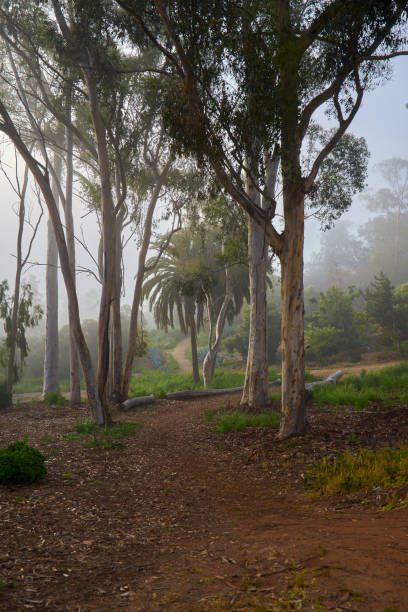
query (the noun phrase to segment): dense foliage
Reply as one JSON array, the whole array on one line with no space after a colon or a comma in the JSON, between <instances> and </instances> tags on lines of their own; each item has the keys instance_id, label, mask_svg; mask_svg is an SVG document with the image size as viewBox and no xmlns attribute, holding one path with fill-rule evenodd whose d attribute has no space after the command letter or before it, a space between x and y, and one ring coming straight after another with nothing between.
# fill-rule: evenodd
<instances>
[{"instance_id":1,"label":"dense foliage","mask_svg":"<svg viewBox=\"0 0 408 612\"><path fill-rule=\"evenodd\" d=\"M44 478L47 472L45 464L45 457L36 449L28 445L23 441L16 441L5 448L0 450L0 483L4 485L11 485L26 482L33 482Z\"/></svg>"}]
</instances>

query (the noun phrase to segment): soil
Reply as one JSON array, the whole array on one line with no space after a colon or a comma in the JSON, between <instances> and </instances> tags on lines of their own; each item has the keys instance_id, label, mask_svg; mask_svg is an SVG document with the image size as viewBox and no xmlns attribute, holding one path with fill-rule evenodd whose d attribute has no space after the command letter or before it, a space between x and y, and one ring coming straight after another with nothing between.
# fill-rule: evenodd
<instances>
[{"instance_id":1,"label":"soil","mask_svg":"<svg viewBox=\"0 0 408 612\"><path fill-rule=\"evenodd\" d=\"M304 487L304 474L313 460L361 445L372 447L408 441L408 406L372 407L368 412L355 412L350 408L320 410L310 405L308 435L280 443L273 428L252 428L220 435L204 417L205 411L220 407L220 398L204 398L194 402L160 401L153 406L115 415L115 420L133 420L144 424L135 436L124 439L127 448L111 450L86 448L83 441L68 441L62 434L71 431L76 420L89 418L87 405L70 408L31 403L0 412L0 447L25 436L45 454L48 474L42 483L0 488L1 537L0 544L0 610L137 611L204 612L222 610L314 610L401 611L408 609L408 508L380 510L392 497L392 491L374 490L344 497L312 499ZM240 395L223 396L221 403L235 405ZM405 489L395 492L394 503L406 495Z\"/></svg>"},{"instance_id":2,"label":"soil","mask_svg":"<svg viewBox=\"0 0 408 612\"><path fill-rule=\"evenodd\" d=\"M191 361L186 356L186 352L188 347L190 343L189 338L185 338L177 344L171 352L172 355L177 362L179 366L180 373L187 374L192 372L192 365Z\"/></svg>"}]
</instances>

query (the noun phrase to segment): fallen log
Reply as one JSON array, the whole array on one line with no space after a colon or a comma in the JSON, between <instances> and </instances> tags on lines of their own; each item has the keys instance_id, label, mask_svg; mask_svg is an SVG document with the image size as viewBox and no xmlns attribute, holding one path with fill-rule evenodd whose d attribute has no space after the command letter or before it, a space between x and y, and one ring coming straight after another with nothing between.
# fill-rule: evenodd
<instances>
[{"instance_id":1,"label":"fallen log","mask_svg":"<svg viewBox=\"0 0 408 612\"><path fill-rule=\"evenodd\" d=\"M183 400L196 399L202 397L213 396L234 393L242 392L244 388L242 385L241 387L217 389L187 390L165 394L165 399ZM155 396L152 394L150 395L130 398L124 402L123 402L121 406L123 410L128 410L141 405L152 403L156 400ZM310 390L315 386L326 384L335 384L344 373L340 370L327 377L324 381L317 381L305 384L305 389ZM274 386L282 384L280 379L277 379L268 383L269 386Z\"/></svg>"},{"instance_id":2,"label":"fallen log","mask_svg":"<svg viewBox=\"0 0 408 612\"><path fill-rule=\"evenodd\" d=\"M242 392L244 388L242 385L241 387L218 389L189 390L174 392L165 395L165 399L172 399L183 400L201 398L199 397L213 396L225 394ZM277 380L269 382L269 386L281 384L281 380L277 378Z\"/></svg>"},{"instance_id":3,"label":"fallen log","mask_svg":"<svg viewBox=\"0 0 408 612\"><path fill-rule=\"evenodd\" d=\"M310 383L306 383L305 385L305 389L310 390L317 386L328 384L333 384L337 382L343 375L343 371L339 370L338 371L332 374L322 381L315 381Z\"/></svg>"},{"instance_id":4,"label":"fallen log","mask_svg":"<svg viewBox=\"0 0 408 612\"><path fill-rule=\"evenodd\" d=\"M128 410L140 405L142 405L154 402L156 400L155 396L153 394L146 396L142 396L130 398L121 404L121 408L124 410Z\"/></svg>"}]
</instances>

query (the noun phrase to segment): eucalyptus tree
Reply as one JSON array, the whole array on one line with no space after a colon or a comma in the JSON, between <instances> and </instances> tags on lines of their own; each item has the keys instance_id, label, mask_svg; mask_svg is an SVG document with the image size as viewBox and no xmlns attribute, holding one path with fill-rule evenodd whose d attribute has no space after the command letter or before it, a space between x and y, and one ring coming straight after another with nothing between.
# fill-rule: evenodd
<instances>
[{"instance_id":1,"label":"eucalyptus tree","mask_svg":"<svg viewBox=\"0 0 408 612\"><path fill-rule=\"evenodd\" d=\"M232 197L263 229L264 239L280 259L282 284L282 404L281 437L302 433L305 427L303 286L303 256L305 201L319 193L318 180L328 156L339 143L360 108L366 90L378 84L386 74L388 59L405 51L407 0L365 0L357 3L353 0L335 0L307 3L291 0L233 1L227 0L177 1L142 3L131 0L116 0L163 55L163 71L169 75L163 86L163 114L167 121L168 129L181 150L193 151L210 162L221 184ZM313 116L322 106L328 111L335 126L328 140L321 144L309 166L302 165L302 153ZM280 144L283 219L284 227L280 226L276 199L263 181L259 163L265 152L271 154L275 142ZM267 211L260 206L259 199L245 189L241 168L257 194L262 194L270 204Z\"/></svg>"}]
</instances>

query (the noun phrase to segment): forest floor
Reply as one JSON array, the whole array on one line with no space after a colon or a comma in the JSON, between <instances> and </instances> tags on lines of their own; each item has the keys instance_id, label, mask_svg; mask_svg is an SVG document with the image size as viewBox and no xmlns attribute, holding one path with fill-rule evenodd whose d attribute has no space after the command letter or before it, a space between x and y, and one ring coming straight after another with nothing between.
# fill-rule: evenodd
<instances>
[{"instance_id":1,"label":"forest floor","mask_svg":"<svg viewBox=\"0 0 408 612\"><path fill-rule=\"evenodd\" d=\"M389 491L377 490L341 497L312 499L304 487L304 476L308 466L319 458L361 445L371 447L408 442L408 406L372 407L367 412L355 412L350 408L319 410L316 405L309 406L307 435L288 442L279 442L275 428L254 428L218 435L204 417L206 411L220 407L220 397L191 402L160 400L154 406L114 415L114 419L144 423L134 436L123 438L127 447L108 450L87 448L83 441L65 439L77 420L89 419L88 407L45 407L34 402L0 412L0 447L25 436L45 454L48 474L42 483L0 488L0 611L32 609L58 611L165 611L177 612L315 610L342 610L400 612L408 610L408 508L380 510L389 500ZM240 395L223 396L223 404L237 404Z\"/></svg>"}]
</instances>

